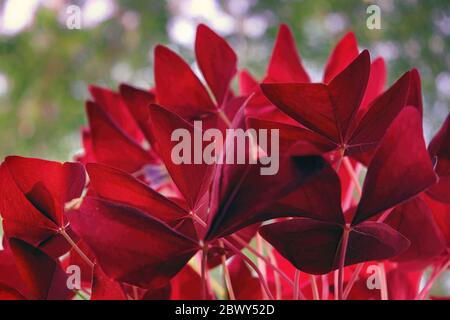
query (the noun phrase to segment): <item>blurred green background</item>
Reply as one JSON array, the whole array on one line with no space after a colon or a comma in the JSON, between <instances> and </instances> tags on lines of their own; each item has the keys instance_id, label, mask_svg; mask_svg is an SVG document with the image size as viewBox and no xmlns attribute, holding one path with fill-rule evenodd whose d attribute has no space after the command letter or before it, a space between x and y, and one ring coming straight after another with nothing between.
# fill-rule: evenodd
<instances>
[{"instance_id":1,"label":"blurred green background","mask_svg":"<svg viewBox=\"0 0 450 320\"><path fill-rule=\"evenodd\" d=\"M85 123L83 101L88 97L87 85L91 83L116 88L120 82L128 82L140 87L150 87L153 82L152 66L153 48L158 42L168 44L192 62L193 58L192 47L196 25L201 22L207 23L230 41L240 57L240 67L246 67L259 77L264 73L279 23L288 23L294 31L301 54L314 80L319 80L322 68L330 51L340 37L349 29L355 32L362 47L369 48L373 56L383 55L388 63L390 83L413 66L419 69L423 79L426 110L425 126L428 139L442 122L449 110L450 90L450 4L448 0L435 1L403 0L364 1L358 0L332 1L310 0L171 0L167 1L93 0L68 1L64 0L0 0L0 157L11 154L66 160L79 148L79 127ZM381 9L381 30L369 30L366 25L367 16L366 9L371 4L378 4ZM81 7L81 30L71 30L66 26L69 4Z\"/></svg>"}]
</instances>

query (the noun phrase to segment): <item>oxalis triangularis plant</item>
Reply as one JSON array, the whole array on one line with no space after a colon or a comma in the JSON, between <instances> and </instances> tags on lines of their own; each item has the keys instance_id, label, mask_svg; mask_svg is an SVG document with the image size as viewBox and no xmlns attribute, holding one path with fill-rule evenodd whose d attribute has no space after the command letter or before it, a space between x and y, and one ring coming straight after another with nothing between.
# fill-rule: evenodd
<instances>
[{"instance_id":1,"label":"oxalis triangularis plant","mask_svg":"<svg viewBox=\"0 0 450 320\"><path fill-rule=\"evenodd\" d=\"M353 33L346 34L335 47L325 66L322 83L312 83L303 65L290 30L284 24L280 28L265 76L259 81L244 69L238 72L237 56L229 44L205 25L198 25L195 45L196 60L202 80L180 56L165 46L155 47L154 87L143 90L122 83L117 91L90 86L91 99L86 103L88 126L82 129L83 152L72 162L62 163L16 156L6 157L0 168L0 209L4 232L0 263L0 299L303 299L435 299L429 293L438 278L450 265L450 120L449 116L427 147L423 138L421 84L418 70L408 71L390 86L386 85L386 67L382 57L372 60L367 50L360 51ZM182 160L197 156L187 148L180 148L180 140L173 139L173 132L180 129L188 135L201 135L199 149L210 148L213 160L243 152L246 161L174 161L174 150L179 150ZM278 138L263 146L252 134L243 135L250 146L242 151L230 138L229 131L276 133ZM261 174L270 154L275 155L279 166L274 174ZM238 91L231 83L238 78Z\"/></svg>"}]
</instances>

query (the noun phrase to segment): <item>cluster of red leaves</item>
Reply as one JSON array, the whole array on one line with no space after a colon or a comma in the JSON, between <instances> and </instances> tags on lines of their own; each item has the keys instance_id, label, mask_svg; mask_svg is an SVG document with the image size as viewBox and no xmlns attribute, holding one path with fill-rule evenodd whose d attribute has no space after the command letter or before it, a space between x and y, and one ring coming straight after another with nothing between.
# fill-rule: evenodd
<instances>
[{"instance_id":1,"label":"cluster of red leaves","mask_svg":"<svg viewBox=\"0 0 450 320\"><path fill-rule=\"evenodd\" d=\"M155 48L154 88L146 91L122 84L117 92L91 86L92 101L85 103L89 126L82 131L84 153L73 163L61 163L18 157L7 157L0 168L0 212L3 219L4 236L0 262L0 299L71 299L75 293L67 288L66 266L76 265L81 268L81 287L77 293L95 299L189 299L229 297L233 299L292 298L410 299L425 297L434 281L448 267L450 259L450 116L427 148L423 137L421 85L418 70L408 71L386 90L386 68L382 57L372 61L367 50L360 52L354 35L350 32L336 45L326 65L322 83L311 83L302 63L289 27L281 26L265 76L259 83L245 70L238 72L236 54L224 40L205 25L197 28L195 55L204 83L183 59L165 46ZM203 120L203 129L216 128L225 133L227 128L280 129L280 171L274 176L260 175L260 164L173 164L171 133L180 127L194 133L193 120ZM373 264L381 268L381 290L369 290L367 283ZM419 281L428 266L433 268L432 276L423 291L419 293ZM224 280L212 278L207 269L222 267ZM361 188L358 179L362 168L368 168ZM236 75L239 81L238 93L231 87ZM258 266L248 258L248 253L258 258Z\"/></svg>"}]
</instances>

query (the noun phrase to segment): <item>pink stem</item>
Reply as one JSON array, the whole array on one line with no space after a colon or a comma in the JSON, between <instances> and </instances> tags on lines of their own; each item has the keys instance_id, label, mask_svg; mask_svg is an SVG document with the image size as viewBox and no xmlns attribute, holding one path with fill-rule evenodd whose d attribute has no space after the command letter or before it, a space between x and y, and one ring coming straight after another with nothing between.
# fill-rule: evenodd
<instances>
[{"instance_id":1,"label":"pink stem","mask_svg":"<svg viewBox=\"0 0 450 320\"><path fill-rule=\"evenodd\" d=\"M276 272L273 269L274 282L275 280L276 296L277 300L281 300L282 298L282 284L280 280L280 275ZM277 262L273 253L271 247L268 247L268 255L271 262L271 263L277 267L278 267Z\"/></svg>"},{"instance_id":2,"label":"pink stem","mask_svg":"<svg viewBox=\"0 0 450 320\"><path fill-rule=\"evenodd\" d=\"M424 300L431 290L433 285L443 272L445 272L450 265L450 258L441 268L437 268L432 274L430 278L427 282L425 286L419 294L417 295L416 300Z\"/></svg>"},{"instance_id":3,"label":"pink stem","mask_svg":"<svg viewBox=\"0 0 450 320\"><path fill-rule=\"evenodd\" d=\"M294 281L293 296L293 300L297 300L299 299L300 285L300 271L297 269L295 270Z\"/></svg>"},{"instance_id":4,"label":"pink stem","mask_svg":"<svg viewBox=\"0 0 450 320\"><path fill-rule=\"evenodd\" d=\"M320 300L319 292L316 277L314 275L310 275L311 279L311 284L313 296L314 301L315 300Z\"/></svg>"},{"instance_id":5,"label":"pink stem","mask_svg":"<svg viewBox=\"0 0 450 320\"><path fill-rule=\"evenodd\" d=\"M207 283L206 278L207 258L207 251L206 246L205 246L202 251L201 268L201 274L202 292L202 296L203 300L206 300L207 298Z\"/></svg>"},{"instance_id":6,"label":"pink stem","mask_svg":"<svg viewBox=\"0 0 450 320\"><path fill-rule=\"evenodd\" d=\"M337 174L338 173L339 173L342 163L344 157L345 149L340 149L339 152L339 158L337 162L335 170Z\"/></svg>"},{"instance_id":7,"label":"pink stem","mask_svg":"<svg viewBox=\"0 0 450 320\"><path fill-rule=\"evenodd\" d=\"M253 248L246 242L243 239L236 235L231 235L231 237L257 257L259 258L266 263L266 265L270 267L275 271L279 273L291 286L294 286L294 283L291 278L290 278L277 266L271 263L265 256L261 255L258 251Z\"/></svg>"},{"instance_id":8,"label":"pink stem","mask_svg":"<svg viewBox=\"0 0 450 320\"><path fill-rule=\"evenodd\" d=\"M348 242L348 240L350 232L350 227L346 224L343 234L340 249L339 271L338 274L338 297L337 295L338 300L342 300L343 298L343 294L344 274L344 270L346 254Z\"/></svg>"},{"instance_id":9,"label":"pink stem","mask_svg":"<svg viewBox=\"0 0 450 320\"><path fill-rule=\"evenodd\" d=\"M222 254L221 257L221 259L223 271L224 280L230 300L236 300L232 284L231 278L228 267L226 263L226 254ZM218 242L220 243L221 248L224 248L223 243L222 241Z\"/></svg>"},{"instance_id":10,"label":"pink stem","mask_svg":"<svg viewBox=\"0 0 450 320\"><path fill-rule=\"evenodd\" d=\"M226 115L222 109L218 109L218 114L220 118L225 124L228 128L231 128L232 124L230 120L227 115Z\"/></svg>"},{"instance_id":11,"label":"pink stem","mask_svg":"<svg viewBox=\"0 0 450 320\"><path fill-rule=\"evenodd\" d=\"M292 279L291 279L278 267L270 262L265 256L261 255L258 251L251 247L248 243L238 236L234 234L230 236L241 245L250 251L250 252L263 261L271 268L275 271L277 272L292 286L294 285ZM207 227L206 223L197 215L195 213L191 212L191 216L193 219L195 221L205 228Z\"/></svg>"},{"instance_id":12,"label":"pink stem","mask_svg":"<svg viewBox=\"0 0 450 320\"><path fill-rule=\"evenodd\" d=\"M340 271L336 270L333 272L334 282L334 299L337 300L338 298L338 286L339 272Z\"/></svg>"},{"instance_id":13,"label":"pink stem","mask_svg":"<svg viewBox=\"0 0 450 320\"><path fill-rule=\"evenodd\" d=\"M73 248L88 265L92 268L94 268L94 264L87 256L79 247L73 240L65 230L65 229L62 228L58 231Z\"/></svg>"},{"instance_id":14,"label":"pink stem","mask_svg":"<svg viewBox=\"0 0 450 320\"><path fill-rule=\"evenodd\" d=\"M322 299L324 300L328 300L329 298L329 283L328 274L325 274L321 276L322 284Z\"/></svg>"},{"instance_id":15,"label":"pink stem","mask_svg":"<svg viewBox=\"0 0 450 320\"><path fill-rule=\"evenodd\" d=\"M389 209L383 212L383 213L377 220L377 222L384 222L389 216L393 210L393 208Z\"/></svg>"},{"instance_id":16,"label":"pink stem","mask_svg":"<svg viewBox=\"0 0 450 320\"><path fill-rule=\"evenodd\" d=\"M270 300L274 300L274 298L270 290L268 285L263 276L261 272L258 268L253 261L252 261L244 254L230 242L224 238L223 240L226 245L234 252L238 255L256 272L265 292Z\"/></svg>"},{"instance_id":17,"label":"pink stem","mask_svg":"<svg viewBox=\"0 0 450 320\"><path fill-rule=\"evenodd\" d=\"M385 270L384 263L380 262L379 264L378 262L378 266L381 271L381 280L380 278L381 286L381 300L388 300L388 291L386 274Z\"/></svg>"},{"instance_id":18,"label":"pink stem","mask_svg":"<svg viewBox=\"0 0 450 320\"><path fill-rule=\"evenodd\" d=\"M362 191L362 189L359 182L358 176L353 167L350 161L346 156L343 160L344 165L351 178L358 193L361 197Z\"/></svg>"},{"instance_id":19,"label":"pink stem","mask_svg":"<svg viewBox=\"0 0 450 320\"><path fill-rule=\"evenodd\" d=\"M258 257L257 260L257 264L258 268L263 276L264 279L267 279L267 277L265 265L263 265L263 263L262 259ZM261 236L260 238L259 234L256 234L257 247L257 251L259 254L259 255L263 256L263 246ZM263 286L261 282L261 288L263 293L265 292ZM264 293L264 297L262 297L266 300L268 298Z\"/></svg>"},{"instance_id":20,"label":"pink stem","mask_svg":"<svg viewBox=\"0 0 450 320\"><path fill-rule=\"evenodd\" d=\"M365 264L366 263L360 263L356 268L353 273L345 289L343 297L344 297L344 301L348 296L355 282L358 280L359 276L360 273Z\"/></svg>"}]
</instances>

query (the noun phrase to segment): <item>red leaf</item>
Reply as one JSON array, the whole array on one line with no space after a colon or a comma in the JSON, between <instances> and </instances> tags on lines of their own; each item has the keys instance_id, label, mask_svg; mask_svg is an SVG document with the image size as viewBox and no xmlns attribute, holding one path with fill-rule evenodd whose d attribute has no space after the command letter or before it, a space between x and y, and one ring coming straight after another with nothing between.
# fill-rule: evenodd
<instances>
[{"instance_id":1,"label":"red leaf","mask_svg":"<svg viewBox=\"0 0 450 320\"><path fill-rule=\"evenodd\" d=\"M387 224L368 221L353 227L349 237L348 247L345 264L349 265L372 260L382 260L394 257L404 252L409 247L410 243L404 236L387 225Z\"/></svg>"},{"instance_id":2,"label":"red leaf","mask_svg":"<svg viewBox=\"0 0 450 320\"><path fill-rule=\"evenodd\" d=\"M171 280L171 299L176 300L199 300L203 299L201 278L199 274L193 269L188 264Z\"/></svg>"},{"instance_id":3,"label":"red leaf","mask_svg":"<svg viewBox=\"0 0 450 320\"><path fill-rule=\"evenodd\" d=\"M149 122L149 106L157 100L154 94L148 91L141 90L125 84L121 84L119 89L122 97L127 107L142 132L147 140L152 144L155 141L151 133Z\"/></svg>"},{"instance_id":4,"label":"red leaf","mask_svg":"<svg viewBox=\"0 0 450 320\"><path fill-rule=\"evenodd\" d=\"M342 227L338 225L334 224L306 218L299 218L262 226L259 231L263 238L267 240L282 256L288 260L298 269L305 272L313 274L324 274L336 269L335 258L337 254L342 233Z\"/></svg>"},{"instance_id":5,"label":"red leaf","mask_svg":"<svg viewBox=\"0 0 450 320\"><path fill-rule=\"evenodd\" d=\"M336 124L336 120L333 116L333 107L329 98L329 93L325 84L301 84L261 84L261 89L268 99L284 112L309 129L320 134L334 142L339 140L339 133Z\"/></svg>"},{"instance_id":6,"label":"red leaf","mask_svg":"<svg viewBox=\"0 0 450 320\"><path fill-rule=\"evenodd\" d=\"M294 38L291 31L287 25L283 24L280 27L273 50L264 82L310 82L309 77L303 67L302 62L297 50Z\"/></svg>"},{"instance_id":7,"label":"red leaf","mask_svg":"<svg viewBox=\"0 0 450 320\"><path fill-rule=\"evenodd\" d=\"M357 125L349 140L350 149L347 153L351 154L376 148L377 145L393 121L404 107L406 104L410 81L410 72L407 72L386 91L372 102L368 107L368 111L364 115Z\"/></svg>"},{"instance_id":8,"label":"red leaf","mask_svg":"<svg viewBox=\"0 0 450 320\"><path fill-rule=\"evenodd\" d=\"M92 283L91 300L127 300L127 298L119 282L117 282L107 277L101 269L97 266L94 267Z\"/></svg>"},{"instance_id":9,"label":"red leaf","mask_svg":"<svg viewBox=\"0 0 450 320\"><path fill-rule=\"evenodd\" d=\"M94 254L98 263L104 272L112 279L144 288L165 286L172 277L185 265L198 249L197 242L175 231L160 221L137 209L100 199L87 197L84 200L79 212L73 212L69 216L72 227L88 245Z\"/></svg>"},{"instance_id":10,"label":"red leaf","mask_svg":"<svg viewBox=\"0 0 450 320\"><path fill-rule=\"evenodd\" d=\"M70 292L67 288L67 275L57 262L38 249L19 239L11 238L9 244L15 258L17 268L28 288L32 299L43 300L60 300L68 297Z\"/></svg>"},{"instance_id":11,"label":"red leaf","mask_svg":"<svg viewBox=\"0 0 450 320\"><path fill-rule=\"evenodd\" d=\"M274 114L278 117L283 117L283 120L288 117L277 108L265 97L260 88L259 83L249 72L250 71L243 69L245 70L240 71L238 76L239 84L239 90L240 94L244 96L248 96L253 95L248 103L246 107L246 115L255 117L260 118L267 118L275 121Z\"/></svg>"},{"instance_id":12,"label":"red leaf","mask_svg":"<svg viewBox=\"0 0 450 320\"><path fill-rule=\"evenodd\" d=\"M408 94L408 98L406 104L406 105L411 106L413 106L417 108L422 115L423 111L423 106L422 95L421 82L420 75L417 69L412 69L411 72L411 79L410 86Z\"/></svg>"},{"instance_id":13,"label":"red leaf","mask_svg":"<svg viewBox=\"0 0 450 320\"><path fill-rule=\"evenodd\" d=\"M424 201L417 197L400 206L396 207L385 221L385 222L410 240L411 246L404 253L393 259L393 261L410 263L413 262L423 267L430 263L431 260L445 251L445 243L442 235L438 227L433 218L432 212L424 202Z\"/></svg>"},{"instance_id":14,"label":"red leaf","mask_svg":"<svg viewBox=\"0 0 450 320\"><path fill-rule=\"evenodd\" d=\"M319 167L315 168L313 166L311 171L315 171L306 181L292 192L283 197L279 197L276 203L265 210L261 215L270 218L288 216L304 217L332 223L345 224L344 216L341 207L341 198L340 193L341 191L339 178L331 167L324 164L322 168Z\"/></svg>"},{"instance_id":15,"label":"red leaf","mask_svg":"<svg viewBox=\"0 0 450 320\"><path fill-rule=\"evenodd\" d=\"M260 230L261 235L268 241L287 259L300 270L312 274L326 274L338 268L340 247L344 228L340 225L304 218L296 218L263 226ZM365 222L351 228L345 262L345 266L367 261L387 259L397 255L407 249L410 242L400 234L385 224L373 222Z\"/></svg>"},{"instance_id":16,"label":"red leaf","mask_svg":"<svg viewBox=\"0 0 450 320\"><path fill-rule=\"evenodd\" d=\"M356 115L365 94L371 68L370 63L370 56L367 50L365 50L356 58L341 72L334 77L328 84L330 99L331 104L337 126L340 133L340 141L342 142L346 140L351 132L348 131L354 118Z\"/></svg>"},{"instance_id":17,"label":"red leaf","mask_svg":"<svg viewBox=\"0 0 450 320\"><path fill-rule=\"evenodd\" d=\"M324 169L324 163L318 158L314 157L304 158L280 158L279 172L274 176L260 175L260 165L224 165L219 168L213 186L209 229L206 239L212 239L218 236L224 236L251 224L282 216L287 216L286 212L279 212L271 210L276 201L312 181Z\"/></svg>"},{"instance_id":18,"label":"red leaf","mask_svg":"<svg viewBox=\"0 0 450 320\"><path fill-rule=\"evenodd\" d=\"M140 181L128 174L119 170L99 164L88 164L87 169L90 179L91 186L95 191L96 195L103 199L134 207L146 213L151 216L170 224L187 216L188 212L162 195L158 193Z\"/></svg>"},{"instance_id":19,"label":"red leaf","mask_svg":"<svg viewBox=\"0 0 450 320\"><path fill-rule=\"evenodd\" d=\"M37 247L38 248L48 255L56 259L62 256L68 252L72 247L63 236L59 232L41 242ZM79 240L78 236L71 230L70 226L66 225L65 229L66 233L70 236L72 240L77 241Z\"/></svg>"},{"instance_id":20,"label":"red leaf","mask_svg":"<svg viewBox=\"0 0 450 320\"><path fill-rule=\"evenodd\" d=\"M132 173L137 171L147 164L155 163L155 159L140 145L117 126L99 106L91 102L87 102L86 109L88 117L93 151L95 155L96 162L106 164L123 170Z\"/></svg>"},{"instance_id":21,"label":"red leaf","mask_svg":"<svg viewBox=\"0 0 450 320\"><path fill-rule=\"evenodd\" d=\"M140 130L123 100L119 93L111 91L111 90L94 86L89 86L89 90L93 98L95 103L107 114L114 123L130 137L135 140L139 142L143 141L143 136Z\"/></svg>"},{"instance_id":22,"label":"red leaf","mask_svg":"<svg viewBox=\"0 0 450 320\"><path fill-rule=\"evenodd\" d=\"M77 163L61 163L29 158L15 157L6 157L0 168L0 191L2 195L0 199L0 211L4 220L4 229L7 236L21 238L37 246L45 241L47 241L58 232L59 228L64 226L64 207L67 202L80 196L85 184L85 174L82 165Z\"/></svg>"},{"instance_id":23,"label":"red leaf","mask_svg":"<svg viewBox=\"0 0 450 320\"><path fill-rule=\"evenodd\" d=\"M387 77L387 73L386 66L385 62L383 58L377 58L372 62L370 72L369 78L365 95L361 104L361 108L365 110L369 106L371 102L381 94L382 94L384 90Z\"/></svg>"},{"instance_id":24,"label":"red leaf","mask_svg":"<svg viewBox=\"0 0 450 320\"><path fill-rule=\"evenodd\" d=\"M276 105L282 110L303 125L313 131L329 139L337 145L343 145L346 141L347 131L350 126L351 122L357 111L364 94L370 70L370 59L367 51L363 51L357 58L328 85L322 84L262 84L261 88L265 95Z\"/></svg>"},{"instance_id":25,"label":"red leaf","mask_svg":"<svg viewBox=\"0 0 450 320\"><path fill-rule=\"evenodd\" d=\"M5 300L26 300L26 298L17 291L16 290L5 285L1 283L0 284L0 301Z\"/></svg>"},{"instance_id":26,"label":"red leaf","mask_svg":"<svg viewBox=\"0 0 450 320\"><path fill-rule=\"evenodd\" d=\"M301 127L279 122L254 118L247 118L247 126L256 130L266 129L269 133L272 130L279 130L279 148L280 154L288 154L298 156L320 155L327 152L335 149L335 144L329 140L310 130Z\"/></svg>"},{"instance_id":27,"label":"red leaf","mask_svg":"<svg viewBox=\"0 0 450 320\"><path fill-rule=\"evenodd\" d=\"M237 57L233 50L226 41L205 25L201 23L197 28L195 47L196 57L198 65L204 77L215 97L218 106L222 105L227 96L227 93L230 89L230 84L237 71Z\"/></svg>"},{"instance_id":28,"label":"red leaf","mask_svg":"<svg viewBox=\"0 0 450 320\"><path fill-rule=\"evenodd\" d=\"M3 284L6 288L10 288L18 292L22 295L26 295L27 293L26 289L27 289L26 285L23 280L20 274L16 265L14 257L9 247L9 241L4 241L3 244L4 249L0 253L0 284Z\"/></svg>"},{"instance_id":29,"label":"red leaf","mask_svg":"<svg viewBox=\"0 0 450 320\"><path fill-rule=\"evenodd\" d=\"M151 109L152 127L153 134L158 144L158 150L163 161L170 175L187 202L191 210L196 208L200 199L208 190L212 177L214 166L206 164L203 160L203 151L206 143L202 141L200 146L201 150L201 154L196 154L195 141L191 141L190 156L190 164L180 163L182 164L175 164L172 158L172 154L175 146L181 142L172 141L172 135L175 129L182 130L189 134L189 137L196 141L196 136L202 137L203 133L200 128L196 128L175 114L168 111L157 105L152 105ZM200 156L200 163L196 164L196 156Z\"/></svg>"},{"instance_id":30,"label":"red leaf","mask_svg":"<svg viewBox=\"0 0 450 320\"><path fill-rule=\"evenodd\" d=\"M331 54L326 65L323 79L324 83L328 83L338 74L343 70L357 57L359 52L356 38L353 32L348 32L339 42Z\"/></svg>"},{"instance_id":31,"label":"red leaf","mask_svg":"<svg viewBox=\"0 0 450 320\"><path fill-rule=\"evenodd\" d=\"M361 199L352 224L356 224L405 201L425 190L436 182L436 178L426 149L422 131L421 116L415 108L407 107L400 113L384 136L371 162L365 179Z\"/></svg>"},{"instance_id":32,"label":"red leaf","mask_svg":"<svg viewBox=\"0 0 450 320\"><path fill-rule=\"evenodd\" d=\"M95 155L93 149L91 136L89 128L83 127L82 126L80 130L81 136L82 151L76 154L74 158L75 158L75 160L80 162L84 164L90 162L95 162Z\"/></svg>"},{"instance_id":33,"label":"red leaf","mask_svg":"<svg viewBox=\"0 0 450 320\"><path fill-rule=\"evenodd\" d=\"M302 125L311 130L323 140L327 140L330 147L326 147L327 152L334 143L334 149L345 149L345 154L364 158L365 164L372 156L369 152L373 152L389 126L398 114L404 107L407 100L411 79L409 71L388 90L373 101L369 107L360 104L365 91L369 69L368 55L365 51L327 85L323 84L261 84L261 88L264 93L277 107ZM326 144L313 136L305 136L296 148L295 152L301 155L306 154L320 153ZM374 75L370 81L371 89L373 96L376 77L381 77ZM304 148L307 152L302 152L300 148ZM255 117L257 113L251 115Z\"/></svg>"},{"instance_id":34,"label":"red leaf","mask_svg":"<svg viewBox=\"0 0 450 320\"><path fill-rule=\"evenodd\" d=\"M216 108L207 91L204 86L185 61L175 53L164 46L158 45L155 50L155 65L154 70L157 98L157 102L184 118L191 118L196 117L200 114L215 112Z\"/></svg>"},{"instance_id":35,"label":"red leaf","mask_svg":"<svg viewBox=\"0 0 450 320\"><path fill-rule=\"evenodd\" d=\"M242 95L247 96L253 93L258 90L259 90L259 85L258 81L254 78L253 77L248 70L245 69L240 71L238 75L239 85L239 93Z\"/></svg>"}]
</instances>

